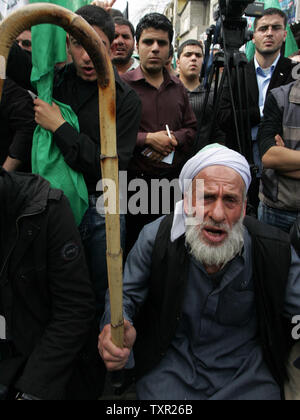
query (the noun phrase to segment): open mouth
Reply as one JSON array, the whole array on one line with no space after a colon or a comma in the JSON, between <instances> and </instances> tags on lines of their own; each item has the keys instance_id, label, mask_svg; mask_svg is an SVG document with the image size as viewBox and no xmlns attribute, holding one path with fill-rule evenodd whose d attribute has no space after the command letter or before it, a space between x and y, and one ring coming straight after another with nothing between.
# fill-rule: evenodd
<instances>
[{"instance_id":1,"label":"open mouth","mask_svg":"<svg viewBox=\"0 0 300 420\"><path fill-rule=\"evenodd\" d=\"M83 67L82 69L85 74L87 75L91 75L95 73L95 71L94 67Z\"/></svg>"},{"instance_id":2,"label":"open mouth","mask_svg":"<svg viewBox=\"0 0 300 420\"><path fill-rule=\"evenodd\" d=\"M223 242L226 238L228 234L225 230L214 227L212 227L208 226L208 227L203 228L202 232L204 237L209 243L218 244Z\"/></svg>"}]
</instances>

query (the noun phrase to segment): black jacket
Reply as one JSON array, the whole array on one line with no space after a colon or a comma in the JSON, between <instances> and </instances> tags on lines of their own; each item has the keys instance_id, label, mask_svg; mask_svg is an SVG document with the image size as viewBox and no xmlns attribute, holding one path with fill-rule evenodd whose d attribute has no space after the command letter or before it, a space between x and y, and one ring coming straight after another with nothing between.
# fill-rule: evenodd
<instances>
[{"instance_id":1,"label":"black jacket","mask_svg":"<svg viewBox=\"0 0 300 420\"><path fill-rule=\"evenodd\" d=\"M30 169L31 156L32 138L36 125L34 118L33 102L31 97L28 92L17 85L11 79L6 79L4 85L2 98L0 106L0 165L3 164L8 156L20 160L23 164L23 168Z\"/></svg>"},{"instance_id":2,"label":"black jacket","mask_svg":"<svg viewBox=\"0 0 300 420\"><path fill-rule=\"evenodd\" d=\"M55 133L53 138L62 153L67 164L74 170L83 174L90 193L95 193L97 184L101 177L100 161L99 110L99 103L97 82L86 82L77 76L74 64L69 64L56 73L53 95L54 99L70 106L79 118L80 134L67 123L60 127ZM116 88L116 113L117 135L117 149L119 160L119 170L126 170L135 149L141 114L141 103L137 93L121 80L117 72L115 70ZM7 72L10 77L22 86L28 89L32 89L30 82L31 67L31 57L14 44L8 61Z\"/></svg>"},{"instance_id":3,"label":"black jacket","mask_svg":"<svg viewBox=\"0 0 300 420\"><path fill-rule=\"evenodd\" d=\"M84 253L71 209L67 200L60 191L50 189L49 183L38 176L21 174L8 174L4 172L0 176L0 191L1 203L0 218L1 222L0 259L0 314L6 318L8 347L9 351L5 359L0 361L0 384L16 388L19 391L47 400L65 399L70 379L76 368L79 355L83 348L93 325L95 313L95 300L85 260Z\"/></svg>"},{"instance_id":4,"label":"black jacket","mask_svg":"<svg viewBox=\"0 0 300 420\"><path fill-rule=\"evenodd\" d=\"M254 61L254 59L245 66L245 74L247 81L249 103L248 114L247 112L245 99L246 97L245 92L242 92L243 104L243 111L244 121L245 123L248 115L249 115L251 128L260 125L261 119L259 105L259 92ZM230 98L229 89L225 88L219 113L218 122L220 128L226 135L226 145L231 148L237 150L237 144L236 135ZM273 89L289 83L293 81L292 74L292 70L295 65L291 60L281 56L275 69L268 89L268 93ZM233 84L233 92L237 103L237 85ZM250 151L252 147L248 145ZM251 139L251 133L249 133L250 137Z\"/></svg>"},{"instance_id":5,"label":"black jacket","mask_svg":"<svg viewBox=\"0 0 300 420\"><path fill-rule=\"evenodd\" d=\"M167 352L174 338L178 324L180 321L183 301L188 278L190 257L185 245L185 237L183 236L173 243L169 239L174 215L169 215L162 221L156 239L152 259L152 266L148 297L136 319L137 339L134 349L137 379L146 374L160 362ZM290 331L283 318L285 293L291 260L291 248L288 236L279 230L260 223L254 219L246 217L245 224L252 238L253 248L253 270L257 312L259 339L266 362L275 379L282 388L286 377L286 368L285 364L290 347Z\"/></svg>"}]
</instances>

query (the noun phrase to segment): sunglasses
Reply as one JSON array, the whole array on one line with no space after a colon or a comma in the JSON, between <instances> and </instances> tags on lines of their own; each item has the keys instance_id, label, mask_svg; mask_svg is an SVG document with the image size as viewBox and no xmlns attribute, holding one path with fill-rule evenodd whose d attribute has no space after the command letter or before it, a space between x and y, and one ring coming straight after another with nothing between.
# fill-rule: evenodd
<instances>
[{"instance_id":1,"label":"sunglasses","mask_svg":"<svg viewBox=\"0 0 300 420\"><path fill-rule=\"evenodd\" d=\"M18 44L25 48L28 48L32 46L32 42L29 40L17 40Z\"/></svg>"}]
</instances>

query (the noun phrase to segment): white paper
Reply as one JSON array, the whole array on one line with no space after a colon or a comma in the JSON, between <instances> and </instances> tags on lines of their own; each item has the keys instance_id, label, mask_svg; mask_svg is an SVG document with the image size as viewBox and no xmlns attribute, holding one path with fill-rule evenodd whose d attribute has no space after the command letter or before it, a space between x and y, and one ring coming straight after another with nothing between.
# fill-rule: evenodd
<instances>
[{"instance_id":1,"label":"white paper","mask_svg":"<svg viewBox=\"0 0 300 420\"><path fill-rule=\"evenodd\" d=\"M172 153L165 157L162 161L163 162L167 164L172 165L173 163L175 152L172 152Z\"/></svg>"}]
</instances>

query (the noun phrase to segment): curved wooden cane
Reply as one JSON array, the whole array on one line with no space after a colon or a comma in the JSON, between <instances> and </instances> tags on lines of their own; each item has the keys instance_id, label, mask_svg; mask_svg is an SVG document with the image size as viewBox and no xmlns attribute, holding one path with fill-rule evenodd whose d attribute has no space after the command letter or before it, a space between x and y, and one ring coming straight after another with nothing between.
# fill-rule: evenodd
<instances>
[{"instance_id":1,"label":"curved wooden cane","mask_svg":"<svg viewBox=\"0 0 300 420\"><path fill-rule=\"evenodd\" d=\"M110 190L106 191L106 195L113 194L108 198L113 202L116 214L106 214L107 254L107 260L111 305L112 340L119 348L123 348L124 334L124 327L122 301L122 252L120 242L119 188L118 159L116 141L116 100L114 71L109 57L96 31L81 17L62 7L48 3L37 3L27 6L13 13L0 24L0 101L6 73L6 64L11 47L19 34L35 25L47 23L60 26L78 40L88 53L95 67L98 76L100 121L101 155L99 159L99 165L101 160L103 187L107 189L112 180L115 187L115 191Z\"/></svg>"}]
</instances>

